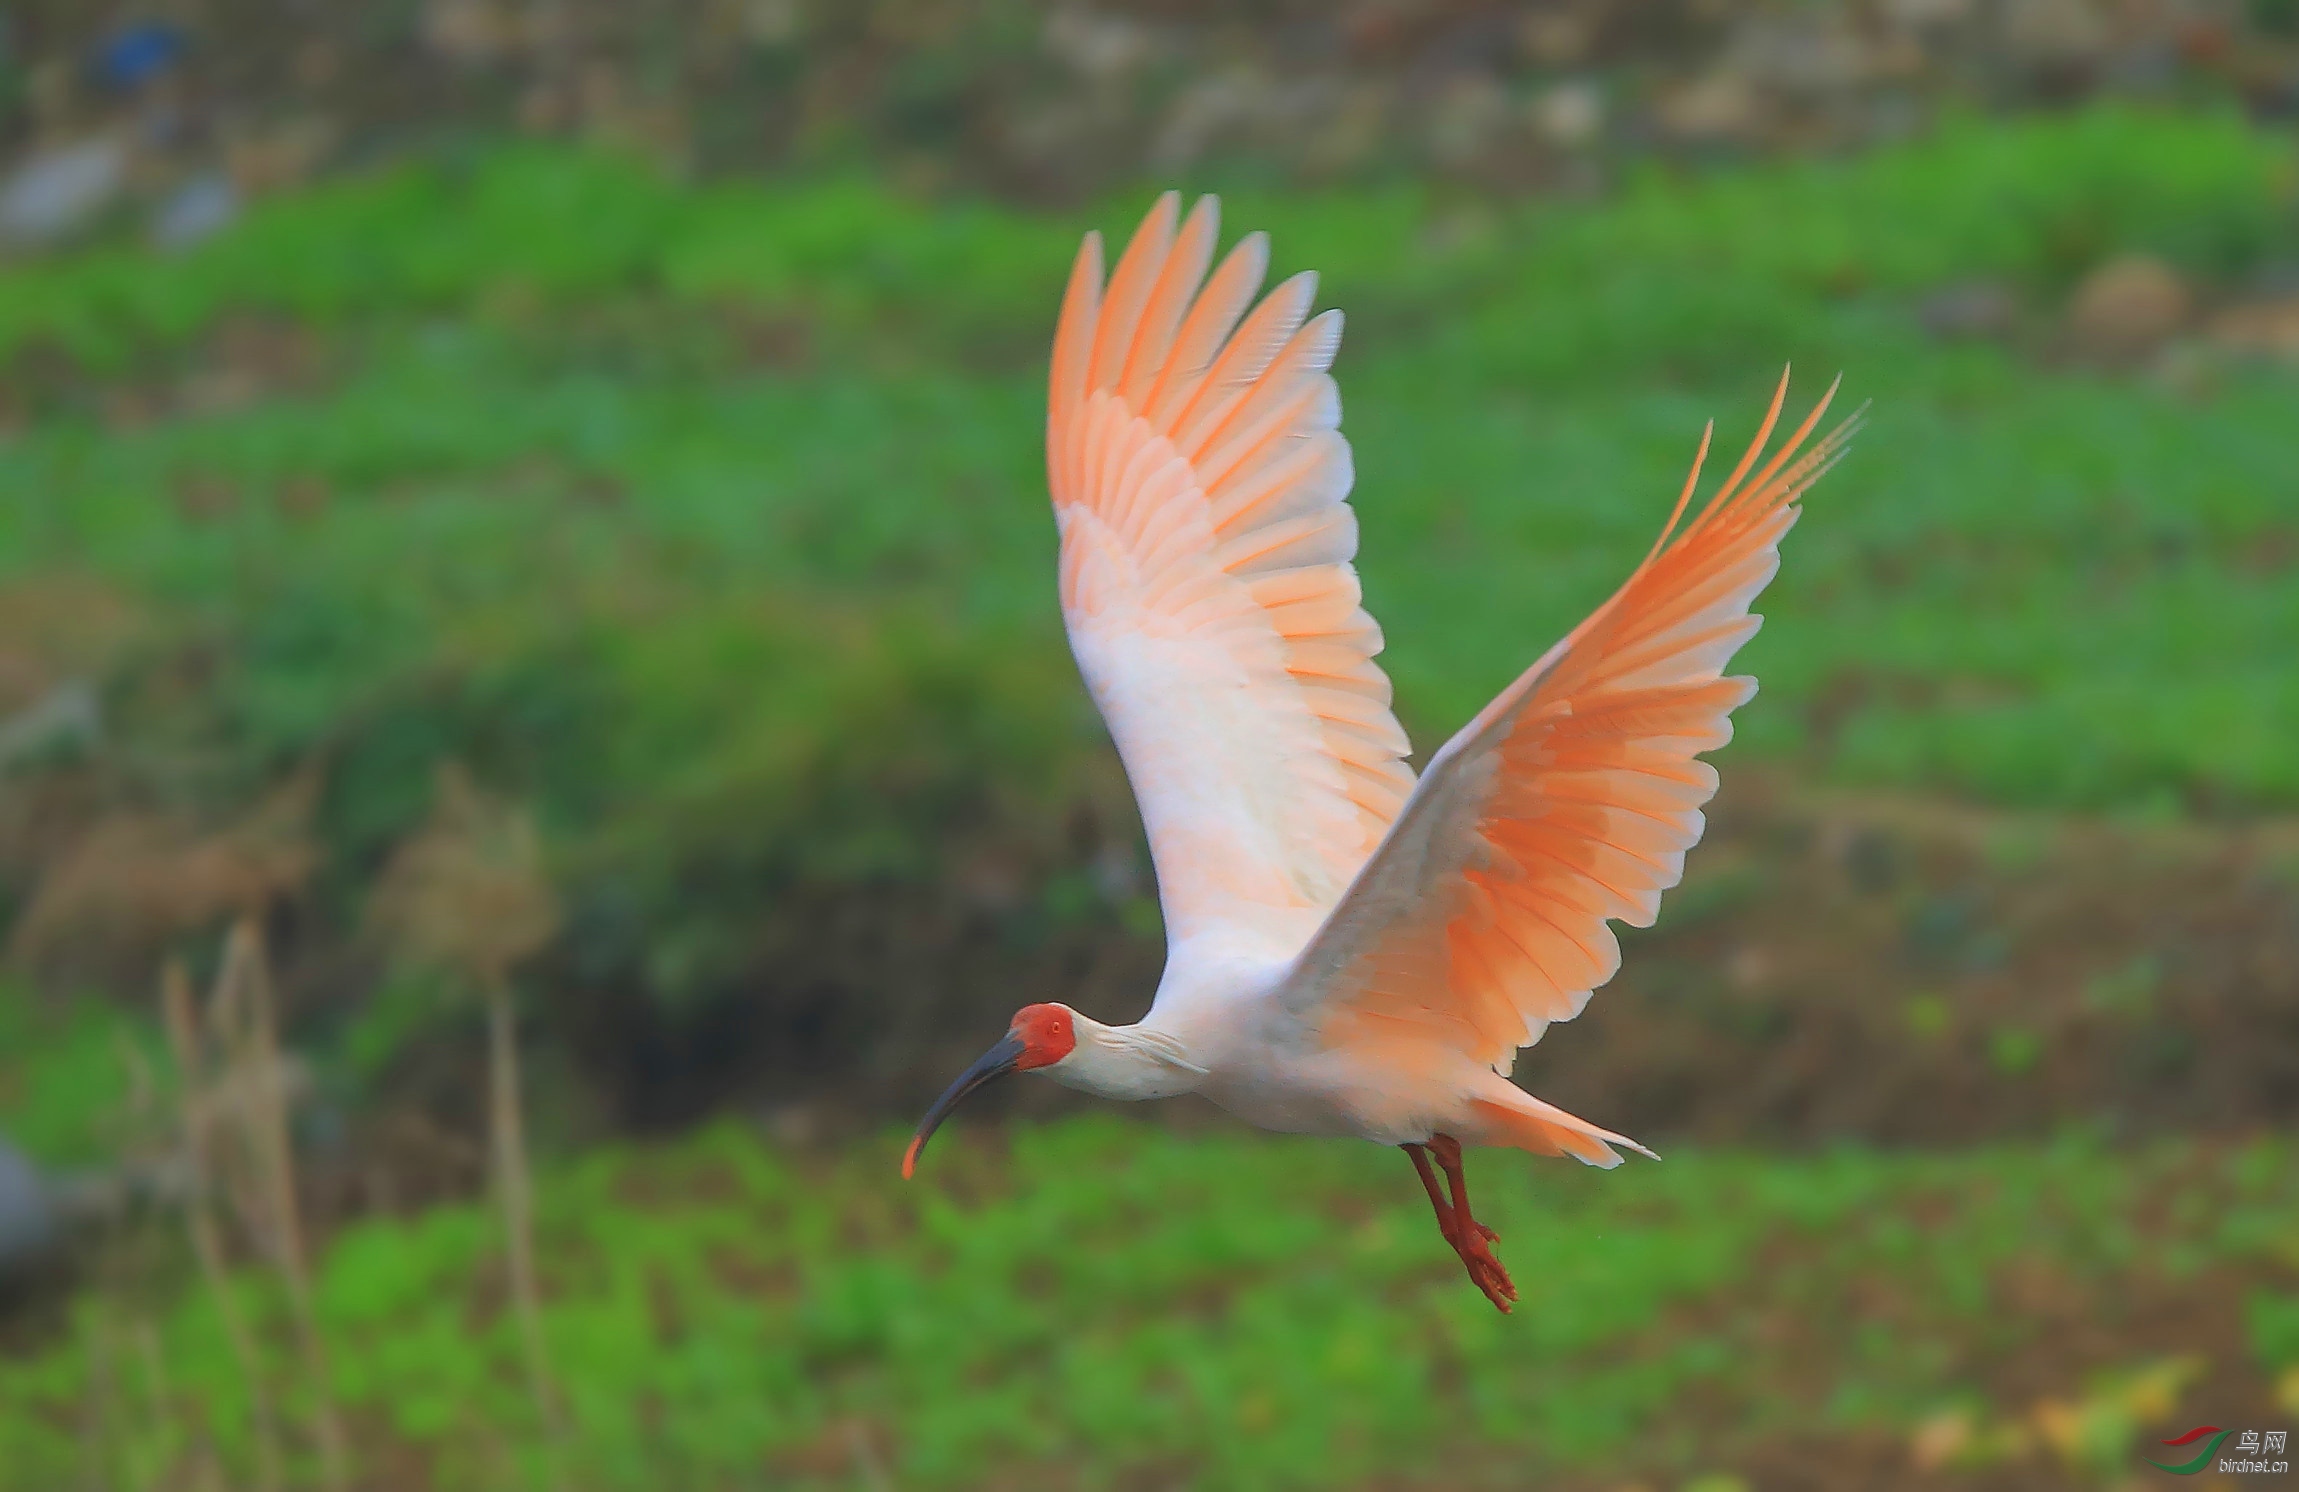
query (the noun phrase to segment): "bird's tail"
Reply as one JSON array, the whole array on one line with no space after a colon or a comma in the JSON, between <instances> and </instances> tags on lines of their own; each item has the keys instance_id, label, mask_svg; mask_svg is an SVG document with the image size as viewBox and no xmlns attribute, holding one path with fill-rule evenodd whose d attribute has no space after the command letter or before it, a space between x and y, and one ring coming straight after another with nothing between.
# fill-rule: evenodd
<instances>
[{"instance_id":1,"label":"bird's tail","mask_svg":"<svg viewBox=\"0 0 2299 1492\"><path fill-rule=\"evenodd\" d=\"M1470 1107L1481 1124L1473 1143L1519 1148L1538 1155L1570 1155L1594 1167L1609 1168L1620 1165L1622 1157L1612 1148L1615 1144L1657 1161L1658 1156L1638 1142L1602 1128L1512 1087L1505 1097L1472 1099Z\"/></svg>"}]
</instances>

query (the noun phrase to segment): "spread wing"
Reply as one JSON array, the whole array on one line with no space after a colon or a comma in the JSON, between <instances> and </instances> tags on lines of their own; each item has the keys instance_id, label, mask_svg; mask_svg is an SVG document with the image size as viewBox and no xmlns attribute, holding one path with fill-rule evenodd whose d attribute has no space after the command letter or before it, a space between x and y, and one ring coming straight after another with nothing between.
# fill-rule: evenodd
<instances>
[{"instance_id":1,"label":"spread wing","mask_svg":"<svg viewBox=\"0 0 2299 1492\"><path fill-rule=\"evenodd\" d=\"M1339 431L1339 395L1327 371L1340 340L1340 312L1309 317L1316 277L1297 274L1246 313L1267 268L1266 238L1247 236L1207 278L1218 226L1216 201L1202 197L1177 231L1178 197L1168 192L1152 209L1104 287L1099 234L1088 234L1072 271L1053 350L1047 440L1049 483L1061 533L1060 594L1072 649L1128 771L1148 833L1171 945L1204 934L1240 934L1289 958L1309 937L1386 831L1413 787L1406 737L1390 711L1390 682L1372 660L1383 641L1359 602L1350 449Z\"/></svg>"},{"instance_id":2,"label":"spread wing","mask_svg":"<svg viewBox=\"0 0 2299 1492\"><path fill-rule=\"evenodd\" d=\"M1697 756L1730 740L1730 712L1755 693L1755 680L1721 672L1762 621L1748 607L1778 569L1778 543L1799 514L1796 501L1842 450L1851 422L1795 456L1829 402L1825 397L1781 450L1743 486L1775 427L1787 386L1785 374L1762 429L1736 470L1696 519L1670 540L1698 481L1699 461L1659 542L1618 592L1472 720L1432 761L1394 828L1301 956L1287 1001L1319 1044L1411 1044L1466 1054L1506 1075L1519 1048L1537 1041L1550 1021L1572 1019L1619 967L1619 948L1607 919L1648 927L1705 826L1701 809L1717 789L1717 773Z\"/></svg>"}]
</instances>

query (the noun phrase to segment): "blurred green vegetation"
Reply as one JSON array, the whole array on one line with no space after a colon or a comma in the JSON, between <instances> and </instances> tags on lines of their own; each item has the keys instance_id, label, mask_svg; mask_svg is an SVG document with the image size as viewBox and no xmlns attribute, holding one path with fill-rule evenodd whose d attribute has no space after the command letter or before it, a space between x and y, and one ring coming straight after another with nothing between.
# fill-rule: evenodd
<instances>
[{"instance_id":1,"label":"blurred green vegetation","mask_svg":"<svg viewBox=\"0 0 2299 1492\"><path fill-rule=\"evenodd\" d=\"M683 184L615 154L508 143L336 180L274 199L190 254L107 247L0 271L0 620L15 678L97 686L104 731L9 765L21 797L226 825L306 769L320 782L298 928L305 948L350 946L375 872L422 818L443 759L534 811L568 919L539 982L686 1015L857 983L816 945L824 898L900 884L946 899L994 845L1000 940L1035 947L1062 929L1154 934L1146 887L1097 883L1082 865L1135 831L1059 629L1040 457L1044 347L1068 258L1089 222L1122 241L1139 199L1072 216L909 197L865 178ZM2299 587L2291 584L2293 369L2201 351L2167 369L2109 371L2067 361L2056 338L2071 287L2103 260L2146 250L2219 299L2299 256L2291 140L2232 119L2106 109L2015 124L1968 122L1863 159L1640 178L1607 202L1498 202L1432 187L1229 199L1228 231L1271 230L1279 273L1313 264L1353 320L1338 371L1357 454L1366 597L1388 630L1400 713L1425 753L1618 583L1664 516L1706 418L1720 419L1720 469L1752 431L1781 361L1795 360L1797 410L1840 368L1870 424L1813 500L1745 661L1765 684L1729 757L1791 763L1800 778L2053 808L2227 815L2299 805ZM331 982L323 1027L299 1032L331 1092L355 1106L450 1009ZM2018 312L1997 338L1942 341L1923 328L1925 297L1974 282L2000 286ZM28 906L63 835L12 852L0 892ZM2006 1072L2033 1063L2032 1035L2009 1031L1992 1055ZM148 951L185 930L143 927L110 913Z\"/></svg>"},{"instance_id":2,"label":"blurred green vegetation","mask_svg":"<svg viewBox=\"0 0 2299 1492\"><path fill-rule=\"evenodd\" d=\"M1040 465L1044 341L1079 232L1129 233L1140 199L1073 216L911 198L868 179L682 185L614 155L501 145L283 195L184 257L110 248L0 273L0 607L39 677L101 686L103 734L9 763L11 792L228 819L316 763L321 872L296 912L303 945L347 943L374 872L423 816L442 759L535 809L569 913L552 976L678 1002L753 997L763 928L820 887L942 882L977 840L1043 842L1014 925L1096 916L1147 935L1140 892L1098 890L1067 822L1108 758L1059 632ZM2247 1395L2299 1362L2290 1288L2299 1201L2288 1143L2006 1146L1957 1156L1698 1154L1606 1175L1488 1160L1481 1183L1527 1301L1503 1322L1460 1279L1398 1157L1364 1147L1172 1135L1098 1120L1015 1131L1011 1159L953 1144L907 1189L881 1146L837 1160L777 1153L731 1131L561 1165L540 1198L549 1325L587 1486L1094 1485L1203 1466L1209 1486L1326 1486L1417 1464L1446 1436L1497 1468L1704 1476L1762 1437L1942 1434L1943 1456L2121 1475L2145 1406L2207 1368L2214 1393ZM1810 505L1746 662L1765 682L1735 748L1834 782L2047 808L2230 815L2299 807L2294 370L2191 346L2139 371L2076 363L2057 336L2070 290L2119 253L2155 253L2216 300L2299 258L2292 140L2230 119L2099 110L2011 125L1970 121L1863 159L1638 179L1608 202L1503 204L1439 188L1229 199L1229 232L1269 228L1280 272L1316 265L1353 328L1338 370L1357 453L1367 602L1389 629L1401 713L1426 751L1605 594L1648 545L1709 416L1728 465L1791 358L1801 406L1838 368L1871 422ZM435 1487L512 1486L544 1469L485 1212L456 1206L350 1227L325 1255L319 1299L364 1454ZM212 1432L229 1468L248 1464L247 1402L211 1304L177 1261L137 1288L84 1293L66 1334L0 1372L0 1488L157 1483ZM0 1128L49 1163L103 1159L150 1033L98 1006L0 991ZM330 994L332 1031L303 1031L332 1101L364 1086L451 1003L408 981ZM1973 282L2000 286L2018 309L1998 337L1944 341L1923 329L1926 296ZM300 1407L283 1305L250 1279L275 1388ZM2007 1019L1985 1050L2007 1078L2035 1068L2047 1037ZM2101 1009L2149 1008L2154 964L2094 982ZM2059 1419L1989 1367L2013 1354L2049 1369ZM2104 1326L2128 1361L2039 1346L2072 1321ZM1752 869L1674 910L1690 922L1764 892ZM1904 1010L1916 1040L1939 1040L1952 1007L1928 994ZM2162 1319L2217 1322L2218 1339L2154 1332Z\"/></svg>"},{"instance_id":3,"label":"blurred green vegetation","mask_svg":"<svg viewBox=\"0 0 2299 1492\"><path fill-rule=\"evenodd\" d=\"M0 983L0 1135L41 1165L57 1168L100 1165L117 1158L136 1107L154 1107L169 1071L154 1025L96 1001L43 1001L16 982Z\"/></svg>"},{"instance_id":4,"label":"blurred green vegetation","mask_svg":"<svg viewBox=\"0 0 2299 1492\"><path fill-rule=\"evenodd\" d=\"M0 275L0 349L78 374L18 380L32 422L0 448L0 575L81 572L134 596L144 622L108 662L117 712L183 792L231 795L315 750L331 755L330 828L354 865L419 811L431 759L454 750L531 797L576 862L695 864L721 834L837 865L903 864L979 784L1037 799L1097 737L1061 650L1038 474L1042 346L1079 221L905 199L865 182L682 187L613 157L510 146L449 165L405 166L269 203L221 240L175 261L119 249ZM2075 276L2118 251L2154 250L2204 285L2230 285L2298 245L2290 142L2229 120L2104 111L2017 126L1969 124L1870 159L1640 183L1609 204L1501 206L1407 191L1230 202L1231 229L1272 228L1280 267L1313 263L1357 326L1339 369L1359 459L1365 589L1389 631L1402 711L1426 750L1604 593L1648 542L1709 415L1727 454L1751 429L1779 363L1796 361L1801 399L1838 368L1875 413L1852 458L1817 496L1747 659L1768 692L1741 720L1749 744L1833 777L2053 806L2238 808L2299 804L2299 678L2287 665L2299 591L2265 554L2290 527L2289 372L2228 361L2183 382L2048 365L2030 343L1938 343L1918 325L1924 291L1980 277L2003 281L2047 329ZM195 393L236 317L283 317L322 371L210 408ZM157 412L126 427L98 415L123 389L161 390ZM1122 237L1138 202L1091 215ZM167 687L198 653L200 688Z\"/></svg>"},{"instance_id":5,"label":"blurred green vegetation","mask_svg":"<svg viewBox=\"0 0 2299 1492\"><path fill-rule=\"evenodd\" d=\"M1847 1150L1795 1158L1700 1153L1600 1174L1503 1155L1480 1163L1480 1193L1525 1293L1515 1317L1499 1318L1461 1279L1400 1156L1370 1147L1237 1136L1185 1138L1127 1121L1092 1119L1011 1131L1005 1152L959 1137L908 1187L893 1179L897 1142L859 1147L843 1160L795 1159L727 1127L668 1148L605 1152L546 1179L538 1212L550 1342L576 1427L566 1453L587 1487L849 1487L876 1473L901 1486L1117 1486L1161 1468L1219 1487L1328 1487L1422 1464L1439 1443L1463 1476L1508 1469L1513 1479L1590 1467L1677 1477L1713 1470L1767 1435L1905 1435L1945 1413L1995 1428L1960 1443L1965 1461L2027 1461L2041 1482L2124 1473L2139 1428L2179 1413L2178 1388L2205 1373L2220 1405L2290 1353L2289 1305L2262 1301L2256 1343L2209 1341L2193 1362L2137 1341L2109 1373L2053 1346L2053 1333L2127 1331L2282 1258L2299 1227L2299 1169L2285 1141L2221 1149L2180 1141L2133 1151L2086 1139L1934 1157ZM543 1444L520 1373L489 1217L477 1208L358 1225L334 1242L317 1289L339 1383L370 1465L425 1467L429 1487L509 1487L541 1475ZM1 1374L0 1488L78 1486L93 1474L144 1485L212 1432L228 1467L245 1467L247 1402L209 1298L195 1290L150 1321L124 1299L84 1299L69 1337ZM256 1300L275 1386L300 1402L277 1299ZM2172 1386L2130 1413L2104 1383L2150 1372ZM2083 1423L2083 1436L2056 1439L2048 1404ZM95 1443L76 1428L92 1413L114 1428ZM2004 1388L1997 1367L2017 1357L2023 1386Z\"/></svg>"}]
</instances>

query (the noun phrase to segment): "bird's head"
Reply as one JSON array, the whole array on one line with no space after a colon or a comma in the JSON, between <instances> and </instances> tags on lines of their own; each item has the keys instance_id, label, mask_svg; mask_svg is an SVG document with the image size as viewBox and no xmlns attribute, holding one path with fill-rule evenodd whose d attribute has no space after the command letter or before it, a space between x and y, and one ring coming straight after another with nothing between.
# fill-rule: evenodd
<instances>
[{"instance_id":1,"label":"bird's head","mask_svg":"<svg viewBox=\"0 0 2299 1492\"><path fill-rule=\"evenodd\" d=\"M918 1157L930 1136L965 1097L991 1081L1012 1072L1048 1068L1064 1062L1078 1047L1079 1015L1059 1002L1028 1005L1016 1013L1004 1037L964 1071L932 1106L922 1120L902 1161L903 1177L912 1177Z\"/></svg>"}]
</instances>

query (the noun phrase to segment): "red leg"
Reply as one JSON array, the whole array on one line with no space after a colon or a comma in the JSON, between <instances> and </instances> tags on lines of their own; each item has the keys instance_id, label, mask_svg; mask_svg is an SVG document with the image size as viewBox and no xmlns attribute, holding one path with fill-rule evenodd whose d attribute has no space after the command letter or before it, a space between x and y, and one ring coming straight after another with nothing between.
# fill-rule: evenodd
<instances>
[{"instance_id":1,"label":"red leg","mask_svg":"<svg viewBox=\"0 0 2299 1492\"><path fill-rule=\"evenodd\" d=\"M1451 1193L1451 1210L1455 1224L1451 1239L1473 1281L1502 1313L1508 1313L1519 1294L1506 1270L1491 1251L1490 1244L1499 1241L1498 1233L1475 1219L1470 1206L1460 1144L1452 1135L1433 1134L1428 1146L1445 1172Z\"/></svg>"},{"instance_id":2,"label":"red leg","mask_svg":"<svg viewBox=\"0 0 2299 1492\"><path fill-rule=\"evenodd\" d=\"M1488 1247L1499 1236L1470 1215L1459 1143L1450 1136L1434 1135L1426 1147L1413 1142L1402 1145L1414 1163L1446 1241L1456 1249L1472 1281L1500 1311L1507 1314L1518 1295L1512 1281ZM1429 1153L1433 1151L1446 1171L1453 1199L1447 1202L1429 1162Z\"/></svg>"},{"instance_id":3,"label":"red leg","mask_svg":"<svg viewBox=\"0 0 2299 1492\"><path fill-rule=\"evenodd\" d=\"M1434 1210L1442 1235L1451 1243L1455 1232L1453 1211L1445 1199L1430 1164L1426 1148L1419 1143L1407 1143L1400 1146L1411 1158Z\"/></svg>"}]
</instances>

